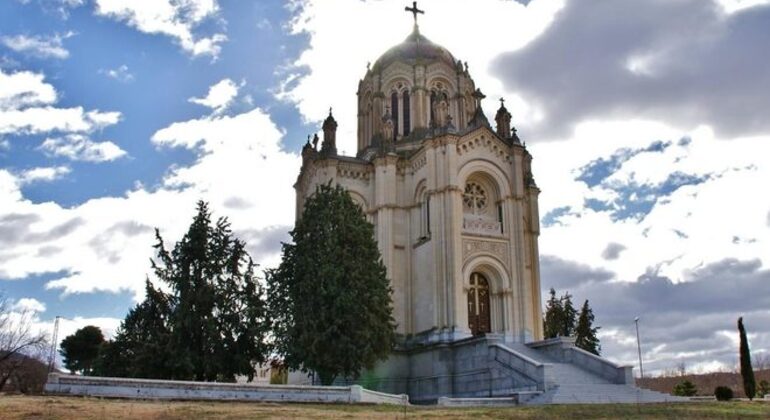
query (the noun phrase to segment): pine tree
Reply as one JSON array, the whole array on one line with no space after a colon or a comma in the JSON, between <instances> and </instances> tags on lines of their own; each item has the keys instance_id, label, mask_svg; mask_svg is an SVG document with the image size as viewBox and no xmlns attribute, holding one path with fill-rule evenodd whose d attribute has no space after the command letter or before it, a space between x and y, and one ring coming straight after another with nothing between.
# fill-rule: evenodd
<instances>
[{"instance_id":1,"label":"pine tree","mask_svg":"<svg viewBox=\"0 0 770 420\"><path fill-rule=\"evenodd\" d=\"M114 341L104 347L100 369L115 376L234 382L236 375L245 375L250 379L254 377L255 365L265 361L270 349L267 340L269 325L263 289L254 273L255 266L245 249L245 243L233 237L228 220L222 217L213 225L208 205L202 201L197 204L197 213L187 232L171 251L166 250L161 234L156 228L156 245L157 261L152 260L152 267L158 280L169 288L168 294L154 287L148 279L146 286L146 300L130 311L120 328Z\"/></svg>"},{"instance_id":2,"label":"pine tree","mask_svg":"<svg viewBox=\"0 0 770 420\"><path fill-rule=\"evenodd\" d=\"M575 329L576 339L575 343L576 347L583 349L596 355L600 355L601 347L596 333L600 327L593 327L594 315L592 310L589 305L589 301L587 299L582 307L577 321L577 325Z\"/></svg>"},{"instance_id":3,"label":"pine tree","mask_svg":"<svg viewBox=\"0 0 770 420\"><path fill-rule=\"evenodd\" d=\"M744 391L747 397L752 400L756 393L756 383L751 362L749 345L745 329L743 324L742 317L739 317L738 322L738 326L740 338L740 347L739 351L740 361L740 369L743 382Z\"/></svg>"},{"instance_id":4,"label":"pine tree","mask_svg":"<svg viewBox=\"0 0 770 420\"><path fill-rule=\"evenodd\" d=\"M62 340L60 353L62 356L65 367L72 372L80 372L84 375L91 375L94 362L98 359L100 347L105 340L103 335L101 329L95 326L90 325L77 330L75 333L66 337Z\"/></svg>"},{"instance_id":5,"label":"pine tree","mask_svg":"<svg viewBox=\"0 0 770 420\"><path fill-rule=\"evenodd\" d=\"M561 321L560 336L569 337L575 335L575 328L577 315L577 311L573 305L572 300L572 296L566 291L565 294L560 298L562 310Z\"/></svg>"},{"instance_id":6,"label":"pine tree","mask_svg":"<svg viewBox=\"0 0 770 420\"><path fill-rule=\"evenodd\" d=\"M550 290L550 297L546 304L546 310L544 318L544 335L546 339L556 337L561 335L563 320L562 322L563 314L562 301L556 297L556 293L553 287Z\"/></svg>"},{"instance_id":7,"label":"pine tree","mask_svg":"<svg viewBox=\"0 0 770 420\"><path fill-rule=\"evenodd\" d=\"M367 222L362 211L351 199L348 193L339 186L321 185L307 201L302 215L291 234L293 243L282 244L283 261L277 269L267 271L268 299L273 321L277 353L283 357L285 365L290 368L316 372L323 384L331 384L337 376L357 377L362 369L372 369L375 363L388 357L395 342L395 325L392 315L391 290L376 242L372 224Z\"/></svg>"}]
</instances>

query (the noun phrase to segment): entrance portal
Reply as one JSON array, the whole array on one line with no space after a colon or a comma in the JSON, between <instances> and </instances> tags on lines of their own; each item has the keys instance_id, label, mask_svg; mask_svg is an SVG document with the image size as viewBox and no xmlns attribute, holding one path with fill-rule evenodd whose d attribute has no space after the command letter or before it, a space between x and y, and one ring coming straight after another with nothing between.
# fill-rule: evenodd
<instances>
[{"instance_id":1,"label":"entrance portal","mask_svg":"<svg viewBox=\"0 0 770 420\"><path fill-rule=\"evenodd\" d=\"M470 288L468 294L468 313L469 327L473 335L478 335L491 332L490 315L489 284L487 280L481 273L471 273L470 284Z\"/></svg>"}]
</instances>

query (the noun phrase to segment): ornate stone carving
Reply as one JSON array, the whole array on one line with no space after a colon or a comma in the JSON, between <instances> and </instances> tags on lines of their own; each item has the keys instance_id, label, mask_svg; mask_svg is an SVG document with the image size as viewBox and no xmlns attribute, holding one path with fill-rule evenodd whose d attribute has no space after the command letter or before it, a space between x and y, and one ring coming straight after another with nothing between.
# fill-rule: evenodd
<instances>
[{"instance_id":1,"label":"ornate stone carving","mask_svg":"<svg viewBox=\"0 0 770 420\"><path fill-rule=\"evenodd\" d=\"M501 235L501 223L496 220L470 214L465 214L463 218L463 232L466 233L486 235L494 235L498 236Z\"/></svg>"},{"instance_id":2,"label":"ornate stone carving","mask_svg":"<svg viewBox=\"0 0 770 420\"><path fill-rule=\"evenodd\" d=\"M495 138L489 138L483 135L481 136L467 139L458 144L457 149L458 155L462 155L478 148L485 148L496 157L504 162L509 163L513 161L512 155L507 152L508 146Z\"/></svg>"},{"instance_id":3,"label":"ornate stone carving","mask_svg":"<svg viewBox=\"0 0 770 420\"><path fill-rule=\"evenodd\" d=\"M463 239L462 242L463 256L463 260L466 260L474 255L484 253L494 255L508 266L508 244L504 242L494 241L489 241L469 239Z\"/></svg>"}]
</instances>

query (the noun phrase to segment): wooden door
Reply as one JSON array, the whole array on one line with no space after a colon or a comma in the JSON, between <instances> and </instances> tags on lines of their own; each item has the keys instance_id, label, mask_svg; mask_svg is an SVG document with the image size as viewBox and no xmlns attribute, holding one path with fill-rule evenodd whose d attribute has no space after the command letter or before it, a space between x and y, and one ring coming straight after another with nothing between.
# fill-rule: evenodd
<instances>
[{"instance_id":1,"label":"wooden door","mask_svg":"<svg viewBox=\"0 0 770 420\"><path fill-rule=\"evenodd\" d=\"M469 327L473 335L478 335L491 332L490 311L489 286L487 279L482 275L478 273L472 273L470 281L470 289L468 293L468 311Z\"/></svg>"}]
</instances>

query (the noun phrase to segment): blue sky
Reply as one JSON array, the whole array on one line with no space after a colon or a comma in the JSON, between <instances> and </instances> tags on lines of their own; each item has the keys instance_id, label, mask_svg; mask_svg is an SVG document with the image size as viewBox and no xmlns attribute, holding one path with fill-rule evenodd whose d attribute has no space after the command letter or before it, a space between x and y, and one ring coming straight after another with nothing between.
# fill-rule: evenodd
<instances>
[{"instance_id":1,"label":"blue sky","mask_svg":"<svg viewBox=\"0 0 770 420\"><path fill-rule=\"evenodd\" d=\"M247 241L252 256L266 268L274 265L294 218L293 184L300 164L298 151L332 106L338 119L340 151L355 153L355 91L367 65L410 32L411 18L398 1L243 1L191 0L126 3L112 0L4 0L0 6L0 285L19 310L34 309L39 328L49 328L55 315L64 315L63 334L93 323L111 333L142 292L152 254L153 228L158 227L168 242L180 238L199 198L210 202L215 214L230 217L235 233ZM471 74L487 96L484 109L491 118L499 97L505 97L518 131L533 154L543 227L540 244L543 288L571 292L578 300L591 299L607 357L626 363L635 361L633 318L640 315L651 369L661 371L684 362L693 369L728 369L734 364L734 320L744 314L757 353L765 353L770 345L770 254L770 195L762 193L762 183L770 179L770 95L770 59L764 50L770 39L770 6L766 0L685 0L677 2L636 1L633 6L577 0L496 1L425 0L421 32L469 63ZM676 321L677 340L670 340L672 320Z\"/></svg>"}]
</instances>

